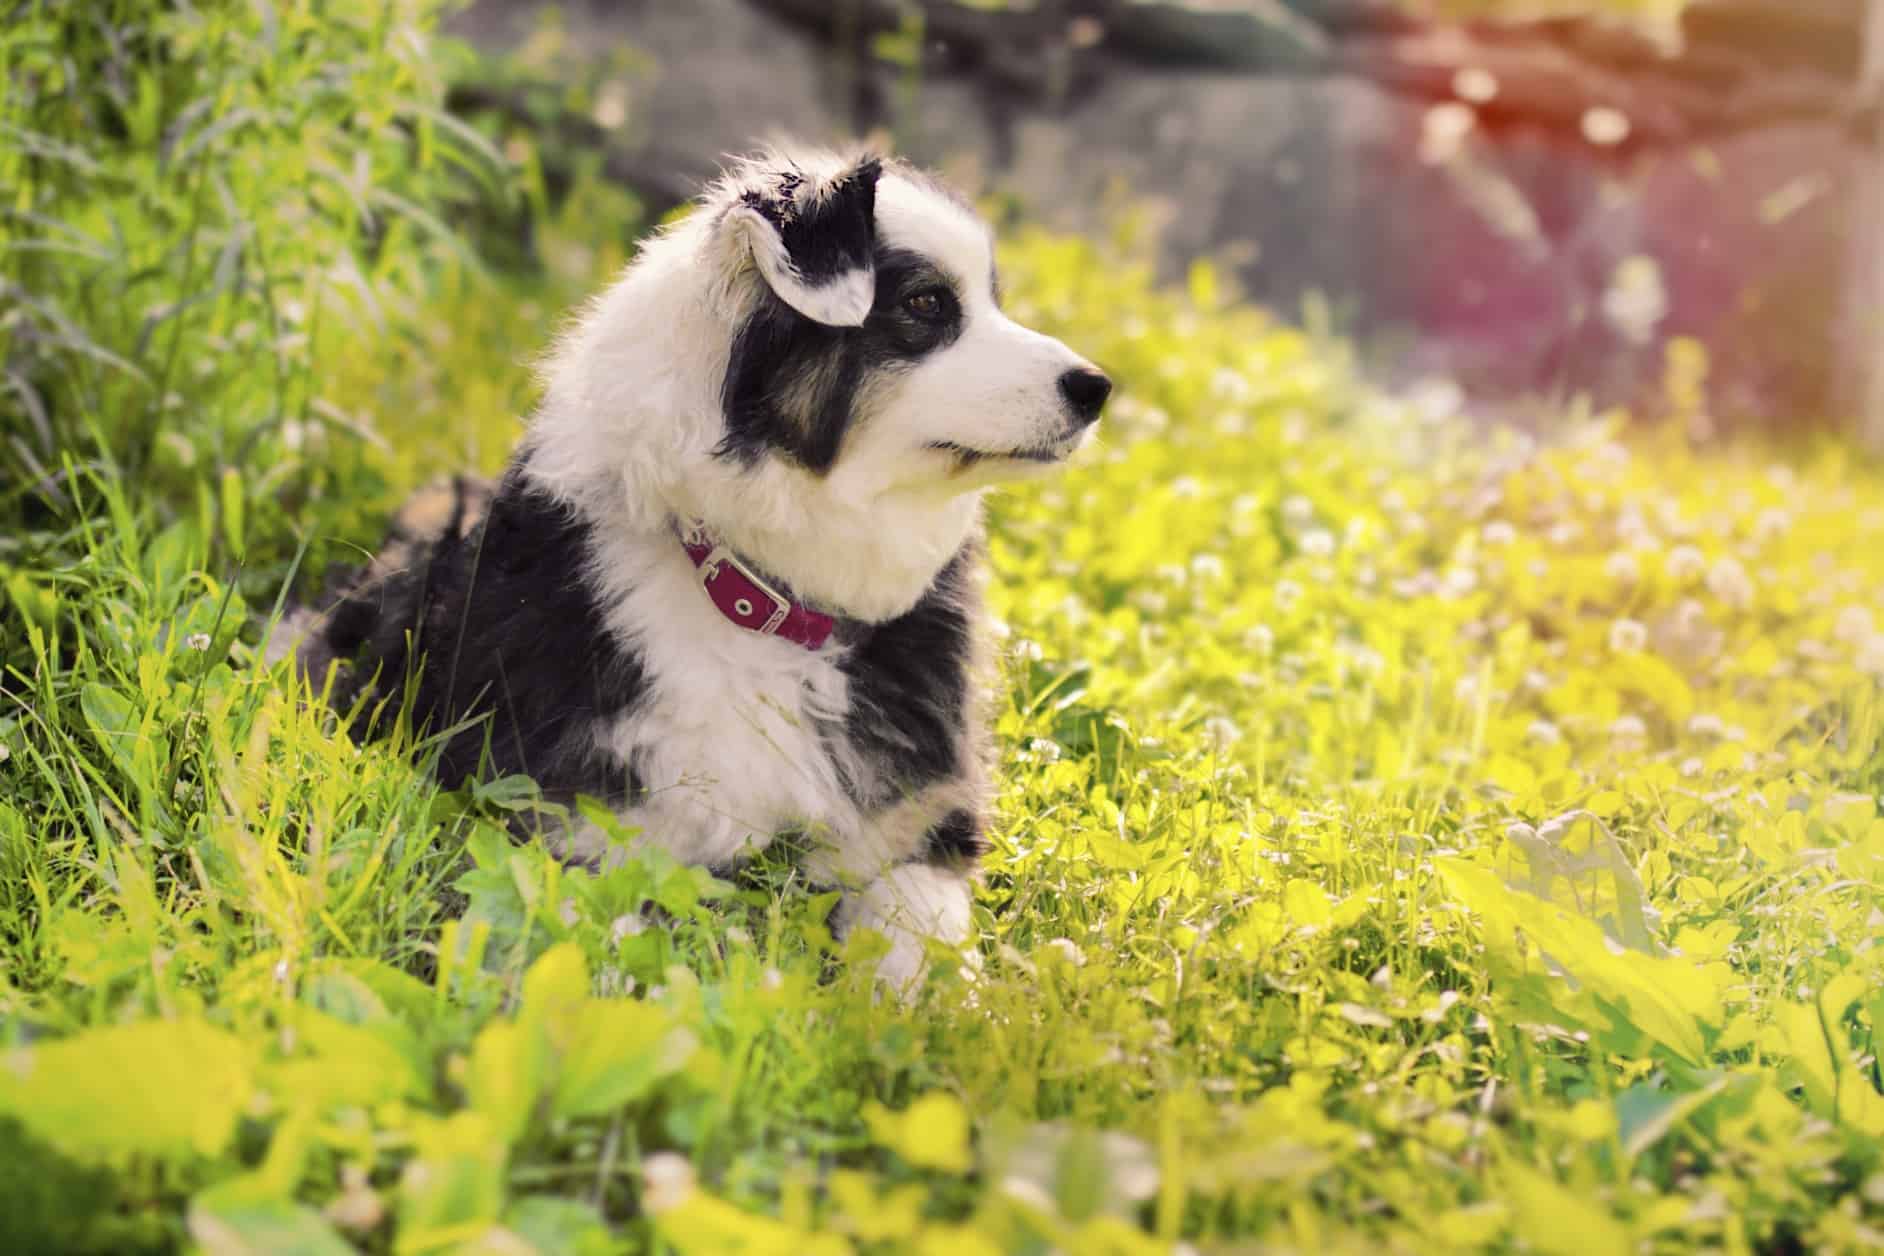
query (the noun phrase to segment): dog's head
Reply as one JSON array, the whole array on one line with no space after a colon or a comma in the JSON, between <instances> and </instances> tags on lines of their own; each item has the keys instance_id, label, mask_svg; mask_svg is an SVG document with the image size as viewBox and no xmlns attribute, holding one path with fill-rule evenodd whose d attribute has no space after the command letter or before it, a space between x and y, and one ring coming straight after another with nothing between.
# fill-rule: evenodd
<instances>
[{"instance_id":1,"label":"dog's head","mask_svg":"<svg viewBox=\"0 0 1884 1256\"><path fill-rule=\"evenodd\" d=\"M1112 387L1105 375L1061 342L1016 323L1002 312L990 230L967 203L921 171L872 156L803 155L760 158L740 166L708 196L715 248L728 250L734 269L747 262L743 312L734 326L722 394L725 428L720 455L748 463L778 457L864 493L933 489L960 493L1063 462L1087 437Z\"/></svg>"},{"instance_id":2,"label":"dog's head","mask_svg":"<svg viewBox=\"0 0 1884 1256\"><path fill-rule=\"evenodd\" d=\"M530 474L544 487L593 514L644 529L685 515L705 522L728 543L809 598L862 617L883 618L910 606L976 526L978 490L1057 465L1086 441L1111 388L1106 376L1059 341L1016 324L1000 307L990 231L967 203L915 168L876 157L793 150L742 161L709 188L696 210L643 248L633 266L577 319L546 364L544 398L529 443Z\"/></svg>"}]
</instances>

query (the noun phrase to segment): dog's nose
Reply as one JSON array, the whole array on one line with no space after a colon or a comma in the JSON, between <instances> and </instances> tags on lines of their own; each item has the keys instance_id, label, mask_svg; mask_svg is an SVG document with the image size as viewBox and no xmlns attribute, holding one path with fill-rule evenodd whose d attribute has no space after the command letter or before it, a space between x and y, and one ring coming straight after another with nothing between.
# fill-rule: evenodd
<instances>
[{"instance_id":1,"label":"dog's nose","mask_svg":"<svg viewBox=\"0 0 1884 1256\"><path fill-rule=\"evenodd\" d=\"M1067 371L1058 378L1059 389L1078 423L1084 427L1096 421L1112 389L1112 383L1108 376L1095 368L1083 367Z\"/></svg>"}]
</instances>

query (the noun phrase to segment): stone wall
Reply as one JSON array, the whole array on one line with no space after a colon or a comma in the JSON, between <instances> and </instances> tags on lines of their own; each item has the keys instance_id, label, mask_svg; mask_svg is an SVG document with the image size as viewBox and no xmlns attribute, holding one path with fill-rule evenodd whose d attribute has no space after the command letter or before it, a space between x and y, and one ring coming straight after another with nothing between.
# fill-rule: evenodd
<instances>
[{"instance_id":1,"label":"stone wall","mask_svg":"<svg viewBox=\"0 0 1884 1256\"><path fill-rule=\"evenodd\" d=\"M1848 245L1876 114L1854 95L1862 0L1706 0L1686 16L1680 47L1586 20L1455 27L1420 24L1376 0L1279 0L1243 5L1047 0L1010 12L932 0L919 35L893 0L581 0L561 6L571 47L598 51L630 44L646 55L611 87L619 106L604 133L612 169L661 202L712 170L718 157L777 131L819 140L887 132L902 152L1012 197L1042 221L1092 229L1126 196L1163 204L1162 249L1173 264L1202 253L1228 257L1251 295L1292 315L1316 292L1390 373L1448 372L1480 399L1587 392L1604 402L1653 394L1667 336L1695 335L1712 348L1715 411L1809 416L1827 409ZM460 19L460 30L488 48L513 46L537 18L529 2L482 0Z\"/></svg>"}]
</instances>

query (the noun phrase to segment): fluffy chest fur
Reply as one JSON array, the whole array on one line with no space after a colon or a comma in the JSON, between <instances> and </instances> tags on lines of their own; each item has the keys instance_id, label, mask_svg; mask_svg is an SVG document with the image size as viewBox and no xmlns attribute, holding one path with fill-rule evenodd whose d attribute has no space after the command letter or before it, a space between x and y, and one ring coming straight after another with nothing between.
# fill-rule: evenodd
<instances>
[{"instance_id":1,"label":"fluffy chest fur","mask_svg":"<svg viewBox=\"0 0 1884 1256\"><path fill-rule=\"evenodd\" d=\"M389 698L410 671L414 723L435 730L458 728L441 748L440 774L453 781L480 771L535 776L550 801L567 804L579 793L604 800L643 836L686 862L727 869L788 830L806 838L813 875L836 884L909 859L961 860L974 852L983 757L976 699L976 543L966 545L910 610L886 623L843 622L819 651L740 628L722 617L698 587L697 573L672 531L602 528L534 482L523 458L494 491L482 522L448 532L408 565L355 592L331 615L326 637L337 654L378 660L375 672L352 672L340 695L349 702L370 687ZM574 858L602 858L604 835L576 822L549 834ZM349 620L371 625L365 636L348 633Z\"/></svg>"}]
</instances>

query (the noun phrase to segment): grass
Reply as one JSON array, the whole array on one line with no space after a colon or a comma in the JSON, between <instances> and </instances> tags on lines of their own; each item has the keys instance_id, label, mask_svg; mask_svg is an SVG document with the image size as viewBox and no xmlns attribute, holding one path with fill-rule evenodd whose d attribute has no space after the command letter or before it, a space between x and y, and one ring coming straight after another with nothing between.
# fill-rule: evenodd
<instances>
[{"instance_id":1,"label":"grass","mask_svg":"<svg viewBox=\"0 0 1884 1256\"><path fill-rule=\"evenodd\" d=\"M774 862L733 886L652 858L592 877L503 836L524 781L441 791L397 748L358 749L254 647L281 591L374 540L390 503L433 469L501 461L530 397L525 366L567 304L618 264L632 204L590 182L553 207L490 139L434 112L440 65L419 6L146 13L130 3L88 19L30 4L7 32L0 351L8 376L0 459L0 1246L7 1250L897 1252L1380 1251L1864 1250L1884 1239L1883 953L1884 475L1840 446L1693 448L1666 430L1571 414L1547 443L1466 425L1441 386L1401 399L1369 391L1337 346L1239 305L1210 267L1161 289L1131 243L1006 232L1011 310L1102 360L1124 384L1099 453L1067 476L995 502L992 551L1003 654L1001 821L977 911L984 971L971 985L945 972L909 1007L874 997L867 938L837 947L822 925L831 904ZM535 270L481 275L476 240L442 226L487 205L533 215ZM1671 357L1670 409L1703 406L1695 354Z\"/></svg>"}]
</instances>

